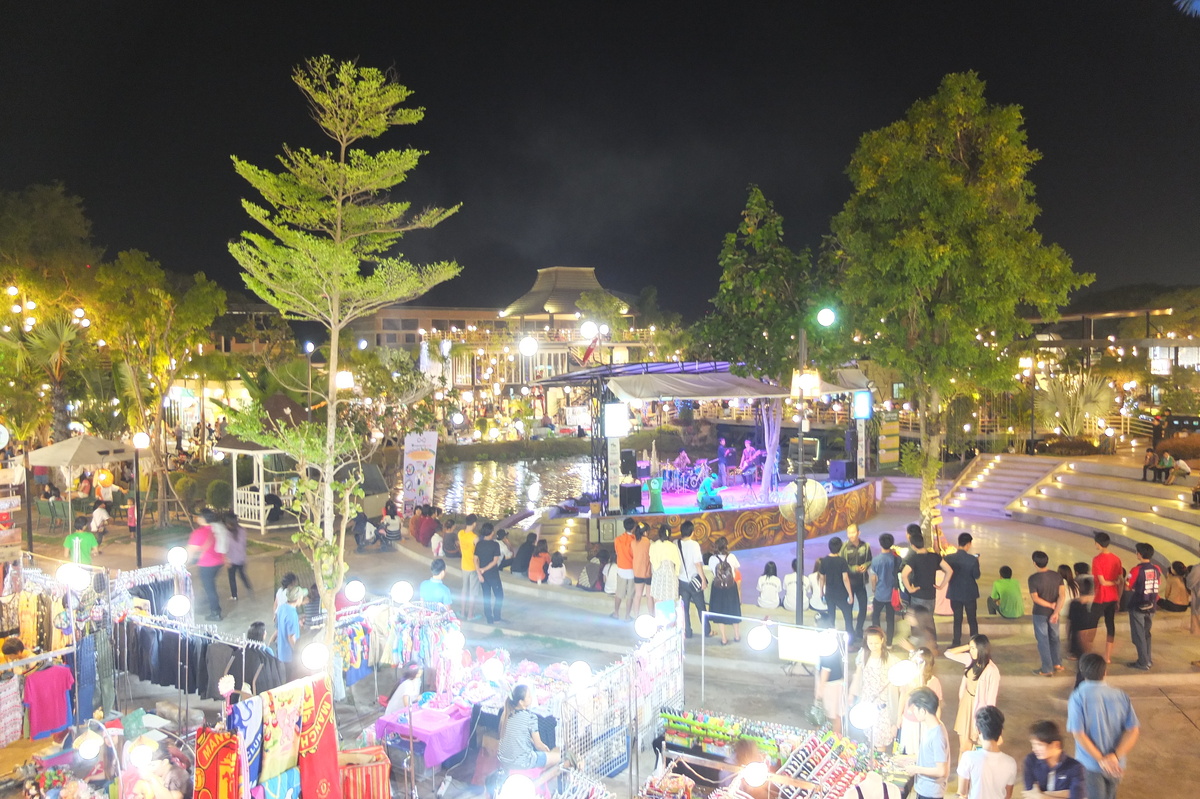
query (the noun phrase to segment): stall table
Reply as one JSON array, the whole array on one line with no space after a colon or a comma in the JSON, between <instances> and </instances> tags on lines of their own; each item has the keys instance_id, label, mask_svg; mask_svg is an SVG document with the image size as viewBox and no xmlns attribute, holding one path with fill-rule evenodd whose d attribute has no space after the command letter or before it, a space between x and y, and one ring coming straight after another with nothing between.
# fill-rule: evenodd
<instances>
[{"instance_id":1,"label":"stall table","mask_svg":"<svg viewBox=\"0 0 1200 799\"><path fill-rule=\"evenodd\" d=\"M456 704L447 709L418 708L411 710L411 731L413 739L424 744L424 761L427 769L436 769L445 761L465 750L468 746L471 717L471 711ZM378 719L375 726L377 741L387 741L392 735L407 742L410 730L408 714L400 713Z\"/></svg>"}]
</instances>

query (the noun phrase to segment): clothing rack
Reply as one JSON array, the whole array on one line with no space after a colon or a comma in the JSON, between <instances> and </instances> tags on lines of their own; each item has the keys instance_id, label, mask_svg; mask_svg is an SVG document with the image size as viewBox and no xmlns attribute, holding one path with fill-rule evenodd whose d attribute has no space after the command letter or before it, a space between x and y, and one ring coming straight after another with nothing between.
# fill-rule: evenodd
<instances>
[{"instance_id":1,"label":"clothing rack","mask_svg":"<svg viewBox=\"0 0 1200 799\"><path fill-rule=\"evenodd\" d=\"M76 650L74 646L71 646L6 663L0 663L0 671L16 669L28 665L33 665L48 660L58 658L62 658L69 654L73 654Z\"/></svg>"},{"instance_id":2,"label":"clothing rack","mask_svg":"<svg viewBox=\"0 0 1200 799\"><path fill-rule=\"evenodd\" d=\"M184 567L177 567L170 564L160 564L129 571L118 571L113 581L114 590L127 590L133 586L145 585L162 580L173 579L189 575Z\"/></svg>"}]
</instances>

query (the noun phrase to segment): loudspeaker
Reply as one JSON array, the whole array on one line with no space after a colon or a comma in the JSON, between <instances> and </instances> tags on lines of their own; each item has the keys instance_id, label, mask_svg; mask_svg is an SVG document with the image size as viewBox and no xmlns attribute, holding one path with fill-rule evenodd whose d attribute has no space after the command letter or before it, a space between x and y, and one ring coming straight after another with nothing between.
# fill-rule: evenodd
<instances>
[{"instance_id":1,"label":"loudspeaker","mask_svg":"<svg viewBox=\"0 0 1200 799\"><path fill-rule=\"evenodd\" d=\"M832 483L841 483L852 482L857 479L857 471L856 462L851 460L831 460L829 463L829 478Z\"/></svg>"},{"instance_id":2,"label":"loudspeaker","mask_svg":"<svg viewBox=\"0 0 1200 799\"><path fill-rule=\"evenodd\" d=\"M622 449L620 455L621 470L623 474L629 475L631 477L637 477L637 464L635 450L631 449Z\"/></svg>"}]
</instances>

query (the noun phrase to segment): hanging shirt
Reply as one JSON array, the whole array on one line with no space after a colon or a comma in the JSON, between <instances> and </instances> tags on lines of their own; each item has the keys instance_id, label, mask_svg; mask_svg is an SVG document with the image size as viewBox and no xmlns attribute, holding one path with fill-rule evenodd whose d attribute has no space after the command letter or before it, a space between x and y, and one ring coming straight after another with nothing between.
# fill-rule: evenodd
<instances>
[{"instance_id":1,"label":"hanging shirt","mask_svg":"<svg viewBox=\"0 0 1200 799\"><path fill-rule=\"evenodd\" d=\"M307 799L341 799L342 795L338 758L338 740L333 704L327 685L323 679L309 680L305 686L301 721L298 763L300 778L300 794Z\"/></svg>"},{"instance_id":2,"label":"hanging shirt","mask_svg":"<svg viewBox=\"0 0 1200 799\"><path fill-rule=\"evenodd\" d=\"M228 722L230 729L236 731L241 741L240 751L243 758L243 784L246 786L258 784L261 766L263 721L263 699L259 696L254 696L235 705L231 709Z\"/></svg>"},{"instance_id":3,"label":"hanging shirt","mask_svg":"<svg viewBox=\"0 0 1200 799\"><path fill-rule=\"evenodd\" d=\"M196 759L193 795L195 799L239 799L242 790L241 767L237 735L233 732L221 732L201 727L196 733Z\"/></svg>"},{"instance_id":4,"label":"hanging shirt","mask_svg":"<svg viewBox=\"0 0 1200 799\"><path fill-rule=\"evenodd\" d=\"M24 714L21 696L20 679L14 676L0 681L0 747L7 746L22 738L23 718Z\"/></svg>"},{"instance_id":5,"label":"hanging shirt","mask_svg":"<svg viewBox=\"0 0 1200 799\"><path fill-rule=\"evenodd\" d=\"M75 681L70 669L61 665L56 665L30 673L25 677L24 696L24 703L29 709L29 725L31 738L39 739L64 730L73 723L73 715L71 710L70 691Z\"/></svg>"}]
</instances>

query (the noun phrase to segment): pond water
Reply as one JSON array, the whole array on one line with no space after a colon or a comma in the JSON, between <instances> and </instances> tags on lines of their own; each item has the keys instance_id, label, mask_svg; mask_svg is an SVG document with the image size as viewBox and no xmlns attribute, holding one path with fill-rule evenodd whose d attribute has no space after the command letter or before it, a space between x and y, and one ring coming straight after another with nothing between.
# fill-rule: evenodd
<instances>
[{"instance_id":1,"label":"pond water","mask_svg":"<svg viewBox=\"0 0 1200 799\"><path fill-rule=\"evenodd\" d=\"M498 519L522 510L554 505L580 495L590 483L591 465L588 456L503 462L492 461L464 462L436 466L434 498L435 504L448 512L459 513L477 513L485 518Z\"/></svg>"}]
</instances>

